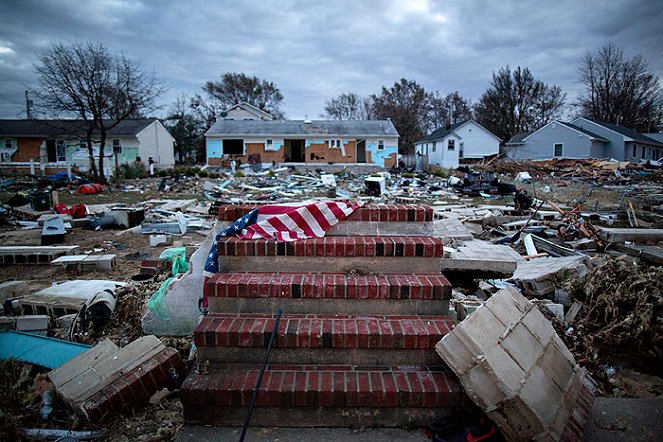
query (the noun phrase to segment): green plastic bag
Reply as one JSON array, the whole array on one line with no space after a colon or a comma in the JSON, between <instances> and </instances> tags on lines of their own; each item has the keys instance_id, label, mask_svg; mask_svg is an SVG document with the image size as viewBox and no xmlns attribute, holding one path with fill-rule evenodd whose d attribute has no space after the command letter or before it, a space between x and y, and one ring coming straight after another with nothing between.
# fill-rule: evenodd
<instances>
[{"instance_id":1,"label":"green plastic bag","mask_svg":"<svg viewBox=\"0 0 663 442\"><path fill-rule=\"evenodd\" d=\"M152 311L159 317L166 320L169 318L164 299L165 293L169 285L175 278L178 274L188 272L189 265L186 259L186 247L173 247L163 251L159 257L160 260L165 260L172 263L172 276L163 282L159 288L150 298L147 304L148 308Z\"/></svg>"},{"instance_id":2,"label":"green plastic bag","mask_svg":"<svg viewBox=\"0 0 663 442\"><path fill-rule=\"evenodd\" d=\"M189 266L186 260L186 247L172 247L174 248L169 248L163 251L159 257L160 260L165 260L172 263L172 275L175 276L180 273L184 273L188 271Z\"/></svg>"}]
</instances>

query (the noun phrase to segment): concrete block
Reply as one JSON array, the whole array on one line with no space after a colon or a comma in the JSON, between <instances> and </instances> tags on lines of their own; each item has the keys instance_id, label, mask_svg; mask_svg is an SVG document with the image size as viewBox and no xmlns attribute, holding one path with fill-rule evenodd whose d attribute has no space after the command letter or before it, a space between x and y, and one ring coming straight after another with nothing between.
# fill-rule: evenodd
<instances>
[{"instance_id":1,"label":"concrete block","mask_svg":"<svg viewBox=\"0 0 663 442\"><path fill-rule=\"evenodd\" d=\"M534 365L542 354L544 346L538 340L522 323L518 323L502 341L500 344L506 351L518 364L523 370L527 371L531 370Z\"/></svg>"},{"instance_id":2,"label":"concrete block","mask_svg":"<svg viewBox=\"0 0 663 442\"><path fill-rule=\"evenodd\" d=\"M16 330L31 333L42 335L47 335L49 321L50 319L48 315L27 315L25 316L18 316L16 319Z\"/></svg>"},{"instance_id":3,"label":"concrete block","mask_svg":"<svg viewBox=\"0 0 663 442\"><path fill-rule=\"evenodd\" d=\"M548 343L556 333L549 320L536 308L532 308L522 319L522 322L535 337L542 346L546 346Z\"/></svg>"},{"instance_id":4,"label":"concrete block","mask_svg":"<svg viewBox=\"0 0 663 442\"><path fill-rule=\"evenodd\" d=\"M0 284L0 303L3 303L7 299L19 297L27 295L30 293L28 283L25 281L7 281Z\"/></svg>"},{"instance_id":5,"label":"concrete block","mask_svg":"<svg viewBox=\"0 0 663 442\"><path fill-rule=\"evenodd\" d=\"M478 308L473 314L468 317L456 327L457 333L466 335L468 339L476 344L480 348L482 353L485 353L497 344L500 337L504 332L505 327L489 309L485 305Z\"/></svg>"},{"instance_id":6,"label":"concrete block","mask_svg":"<svg viewBox=\"0 0 663 442\"><path fill-rule=\"evenodd\" d=\"M563 391L552 380L544 370L540 367L536 366L531 369L524 385L519 395L525 405L536 412L540 419L544 422L553 422L555 418L558 408L562 402Z\"/></svg>"},{"instance_id":7,"label":"concrete block","mask_svg":"<svg viewBox=\"0 0 663 442\"><path fill-rule=\"evenodd\" d=\"M571 378L574 373L574 362L572 359L568 359L554 340L551 340L547 347L546 347L539 363L547 375L557 384L560 389L565 390L567 387Z\"/></svg>"},{"instance_id":8,"label":"concrete block","mask_svg":"<svg viewBox=\"0 0 663 442\"><path fill-rule=\"evenodd\" d=\"M495 375L495 380L500 386L507 397L511 397L515 396L522 386L526 376L525 372L509 354L500 346L496 345L485 354L485 360L490 364L490 368Z\"/></svg>"},{"instance_id":9,"label":"concrete block","mask_svg":"<svg viewBox=\"0 0 663 442\"><path fill-rule=\"evenodd\" d=\"M481 350L472 340L468 339L464 333L451 333L443 337L435 346L436 351L440 356L452 369L456 374L460 376L468 372L476 363L477 357L481 354Z\"/></svg>"},{"instance_id":10,"label":"concrete block","mask_svg":"<svg viewBox=\"0 0 663 442\"><path fill-rule=\"evenodd\" d=\"M174 238L170 235L162 234L164 235L150 235L149 238L149 242L151 247L156 247L162 245L172 245L173 239Z\"/></svg>"},{"instance_id":11,"label":"concrete block","mask_svg":"<svg viewBox=\"0 0 663 442\"><path fill-rule=\"evenodd\" d=\"M10 330L14 328L14 318L5 316L0 316L0 330L3 331Z\"/></svg>"},{"instance_id":12,"label":"concrete block","mask_svg":"<svg viewBox=\"0 0 663 442\"><path fill-rule=\"evenodd\" d=\"M492 371L483 357L480 362L476 365L465 375L465 379L468 385L465 389L467 394L477 405L483 409L494 409L506 396L504 391L498 384L496 375Z\"/></svg>"}]
</instances>

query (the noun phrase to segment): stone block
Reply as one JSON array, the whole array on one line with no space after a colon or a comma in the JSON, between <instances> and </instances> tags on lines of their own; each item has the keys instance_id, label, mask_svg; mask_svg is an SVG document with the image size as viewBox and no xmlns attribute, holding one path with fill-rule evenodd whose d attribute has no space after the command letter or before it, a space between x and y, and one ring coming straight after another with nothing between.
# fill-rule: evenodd
<instances>
[{"instance_id":1,"label":"stone block","mask_svg":"<svg viewBox=\"0 0 663 442\"><path fill-rule=\"evenodd\" d=\"M20 316L16 317L16 330L31 333L37 334L45 336L47 334L49 322L50 319L48 315L27 315L25 316Z\"/></svg>"},{"instance_id":2,"label":"stone block","mask_svg":"<svg viewBox=\"0 0 663 442\"><path fill-rule=\"evenodd\" d=\"M435 345L437 352L457 375L469 396L501 429L507 440L521 441L530 440L582 440L583 427L591 407L593 392L585 370L577 366L573 357L542 313L515 290L503 289L498 292Z\"/></svg>"},{"instance_id":3,"label":"stone block","mask_svg":"<svg viewBox=\"0 0 663 442\"><path fill-rule=\"evenodd\" d=\"M24 296L30 294L28 283L25 281L7 281L0 284L0 303L4 303L5 300L18 297Z\"/></svg>"}]
</instances>

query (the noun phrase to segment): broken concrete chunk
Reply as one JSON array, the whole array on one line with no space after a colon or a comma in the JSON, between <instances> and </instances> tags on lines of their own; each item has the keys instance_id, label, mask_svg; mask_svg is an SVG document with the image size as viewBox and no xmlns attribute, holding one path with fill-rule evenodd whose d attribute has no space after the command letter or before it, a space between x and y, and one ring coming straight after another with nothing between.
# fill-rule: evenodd
<instances>
[{"instance_id":1,"label":"broken concrete chunk","mask_svg":"<svg viewBox=\"0 0 663 442\"><path fill-rule=\"evenodd\" d=\"M582 440L583 428L591 410L595 386L584 369L578 367L572 355L564 345L548 320L525 298L512 288L500 290L453 330L439 341L436 347L437 352L457 375L469 396L500 428L508 440L520 441L533 440Z\"/></svg>"}]
</instances>

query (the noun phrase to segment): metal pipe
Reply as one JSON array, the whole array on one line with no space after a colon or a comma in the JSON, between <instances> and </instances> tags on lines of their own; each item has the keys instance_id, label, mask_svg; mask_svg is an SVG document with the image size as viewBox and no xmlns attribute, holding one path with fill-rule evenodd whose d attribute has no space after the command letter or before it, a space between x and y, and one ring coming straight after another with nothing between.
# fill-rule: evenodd
<instances>
[{"instance_id":1,"label":"metal pipe","mask_svg":"<svg viewBox=\"0 0 663 442\"><path fill-rule=\"evenodd\" d=\"M282 310L279 306L276 313L276 319L274 327L271 334L264 360L263 364L260 371L247 413L239 441L243 442L247 431L253 410L255 405L265 369L268 363L269 358L276 335L282 312Z\"/></svg>"}]
</instances>

